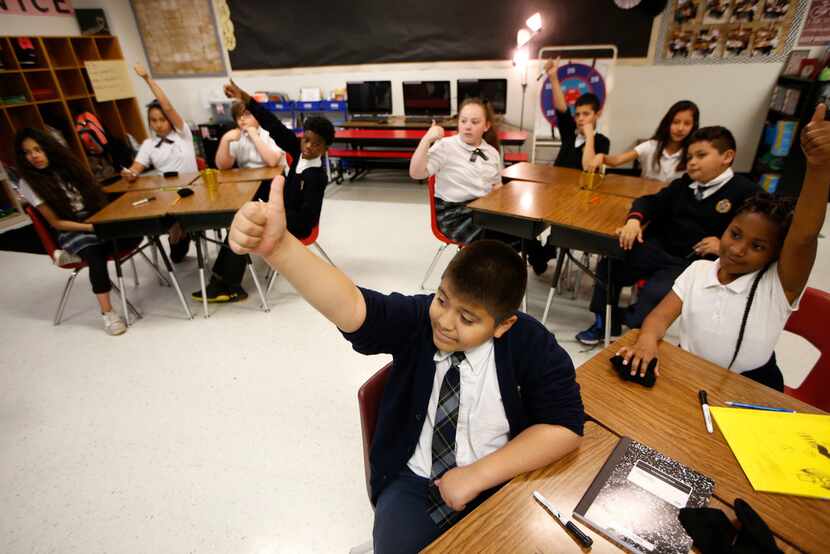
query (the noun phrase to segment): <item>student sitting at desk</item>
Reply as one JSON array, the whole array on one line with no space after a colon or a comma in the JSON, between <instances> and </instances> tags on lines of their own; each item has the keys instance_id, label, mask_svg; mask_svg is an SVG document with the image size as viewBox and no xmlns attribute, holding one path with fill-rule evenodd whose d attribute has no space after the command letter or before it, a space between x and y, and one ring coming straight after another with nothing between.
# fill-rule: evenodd
<instances>
[{"instance_id":1,"label":"student sitting at desk","mask_svg":"<svg viewBox=\"0 0 830 554\"><path fill-rule=\"evenodd\" d=\"M608 264L612 263L611 302L612 308L611 335L620 335L622 322L633 328L639 328L646 316L671 289L675 279L696 257L713 257L718 255L721 236L737 210L747 198L760 189L756 184L741 176L736 176L731 168L736 152L735 138L727 128L715 127L700 128L690 139L687 173L657 193L634 200L625 225L617 230L621 248L627 252L623 260L602 259L598 265L590 309L595 315L595 324L575 336L579 342L589 345L598 344L605 336L606 281L608 273ZM621 287L632 285L642 279L648 280L640 291L637 302L624 315L616 308Z\"/></svg>"},{"instance_id":2,"label":"student sitting at desk","mask_svg":"<svg viewBox=\"0 0 830 554\"><path fill-rule=\"evenodd\" d=\"M608 154L610 150L610 141L604 134L595 131L602 112L598 97L592 93L584 93L575 101L575 116L571 114L557 72L560 59L555 60L547 59L544 68L548 75L551 85L554 105L561 142L559 152L554 163L555 166L587 171L592 170L592 164L598 154ZM529 241L529 261L535 273L539 276L546 271L549 260L556 256L556 248L549 243L543 246L538 241Z\"/></svg>"},{"instance_id":3,"label":"student sitting at desk","mask_svg":"<svg viewBox=\"0 0 830 554\"><path fill-rule=\"evenodd\" d=\"M328 183L328 176L325 165L325 154L335 137L334 127L328 119L321 117L310 117L305 120L303 138L299 139L293 131L285 127L277 117L262 106L232 81L223 88L227 96L240 102L251 116L266 130L279 148L291 155L292 164L287 173L284 191L284 200L288 229L291 234L300 239L307 238L318 224L325 190ZM214 264L212 276L206 290L209 302L235 302L247 299L247 293L241 286L246 264L245 258L235 254L226 248L222 248ZM266 199L269 188L260 187L256 197ZM197 301L202 301L202 293L199 289L190 296Z\"/></svg>"},{"instance_id":4,"label":"student sitting at desk","mask_svg":"<svg viewBox=\"0 0 830 554\"><path fill-rule=\"evenodd\" d=\"M230 110L238 127L229 131L223 135L216 153L215 162L218 169L230 169L236 164L238 168L253 168L285 166L285 152L278 147L268 131L262 127L243 102L234 101ZM206 288L208 302L219 303L241 301L247 298L248 294L241 286L246 264L245 257L236 255L226 247L221 249L214 263L210 280ZM267 198L267 192L270 188L270 181L264 181L257 193L258 198ZM191 299L202 302L202 289L192 292Z\"/></svg>"},{"instance_id":5,"label":"student sitting at desk","mask_svg":"<svg viewBox=\"0 0 830 554\"><path fill-rule=\"evenodd\" d=\"M646 319L635 346L620 351L633 372L645 371L650 361L657 356L658 344L671 324L680 316L682 325L681 347L701 357L780 391L784 388L783 378L775 359L774 348L791 313L797 309L816 257L819 233L824 222L830 185L830 122L825 121L826 106L819 104L811 121L801 133L801 143L807 162L806 176L794 212L790 201L762 192L746 201L732 220L720 241L718 259L714 261L702 260L695 262L678 277L672 289Z\"/></svg>"},{"instance_id":6,"label":"student sitting at desk","mask_svg":"<svg viewBox=\"0 0 830 554\"><path fill-rule=\"evenodd\" d=\"M15 135L15 150L18 168L21 174L20 189L26 200L40 212L52 228L57 231L57 240L65 257L54 260L58 264L76 263L82 260L88 264L90 283L100 307L105 331L110 335L120 335L127 331L127 327L121 316L113 309L109 293L112 287L107 268L107 258L112 252L112 244L101 240L94 232L93 225L83 222L106 205L106 198L93 176L73 154L69 149L61 144L49 134L36 129L24 128ZM136 246L138 241L124 241L123 246Z\"/></svg>"},{"instance_id":7,"label":"student sitting at desk","mask_svg":"<svg viewBox=\"0 0 830 554\"><path fill-rule=\"evenodd\" d=\"M591 164L591 169L595 170L604 164L612 167L616 167L638 160L642 170L642 177L659 180L668 183L682 176L686 169L689 139L699 126L699 109L692 101L683 100L672 105L661 121L651 139L638 145L632 150L617 155L605 154L597 154Z\"/></svg>"},{"instance_id":8,"label":"student sitting at desk","mask_svg":"<svg viewBox=\"0 0 830 554\"><path fill-rule=\"evenodd\" d=\"M146 82L156 99L147 106L147 115L152 137L143 142L132 165L122 170L121 176L128 181L134 181L142 171L150 167L154 168L160 173L170 172L191 173L198 171L195 155L192 133L188 125L174 107L163 90L142 65L136 64L133 69ZM183 233L177 224L170 229L170 259L175 263L182 261L187 253L190 243L189 237Z\"/></svg>"},{"instance_id":9,"label":"student sitting at desk","mask_svg":"<svg viewBox=\"0 0 830 554\"><path fill-rule=\"evenodd\" d=\"M275 178L268 204L248 202L236 215L230 233L230 243L236 252L262 255L270 266L281 273L315 308L336 325L357 352L368 354L392 354L393 365L381 401L371 449L371 500L375 506L374 553L417 553L489 496L496 487L517 475L552 463L577 447L583 430L584 411L571 359L545 327L519 310L528 276L521 258L506 244L490 240L476 241L462 249L448 265L436 294L409 296L395 293L388 295L356 287L344 273L312 254L286 231L286 220L282 205L282 177Z\"/></svg>"}]
</instances>

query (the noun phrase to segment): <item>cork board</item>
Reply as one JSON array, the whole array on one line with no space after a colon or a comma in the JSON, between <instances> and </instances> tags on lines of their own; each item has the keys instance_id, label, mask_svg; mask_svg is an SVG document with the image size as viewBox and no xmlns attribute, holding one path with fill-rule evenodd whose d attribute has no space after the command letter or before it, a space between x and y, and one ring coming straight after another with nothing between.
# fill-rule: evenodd
<instances>
[{"instance_id":1,"label":"cork board","mask_svg":"<svg viewBox=\"0 0 830 554\"><path fill-rule=\"evenodd\" d=\"M191 76L225 76L226 70L222 49L210 0L131 0L132 5L151 73L156 78Z\"/></svg>"}]
</instances>

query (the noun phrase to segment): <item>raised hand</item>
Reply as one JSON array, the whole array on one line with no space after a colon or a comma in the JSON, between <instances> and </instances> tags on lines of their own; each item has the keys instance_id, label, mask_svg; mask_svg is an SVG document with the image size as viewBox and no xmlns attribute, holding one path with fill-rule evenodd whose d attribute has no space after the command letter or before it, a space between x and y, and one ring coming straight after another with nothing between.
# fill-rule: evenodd
<instances>
[{"instance_id":1,"label":"raised hand","mask_svg":"<svg viewBox=\"0 0 830 554\"><path fill-rule=\"evenodd\" d=\"M424 137L431 143L436 141L444 137L445 131L441 126L436 124L435 120L432 120L432 125L426 133Z\"/></svg>"},{"instance_id":2,"label":"raised hand","mask_svg":"<svg viewBox=\"0 0 830 554\"><path fill-rule=\"evenodd\" d=\"M149 74L147 70L142 64L138 63L137 62L134 66L134 70L138 76L145 80L149 79Z\"/></svg>"},{"instance_id":3,"label":"raised hand","mask_svg":"<svg viewBox=\"0 0 830 554\"><path fill-rule=\"evenodd\" d=\"M559 66L560 62L560 57L554 58L548 58L545 63L544 67L544 71L549 75L555 76Z\"/></svg>"},{"instance_id":4,"label":"raised hand","mask_svg":"<svg viewBox=\"0 0 830 554\"><path fill-rule=\"evenodd\" d=\"M246 103L250 100L250 95L244 91L231 79L228 83L223 86L223 90L226 96L226 97L240 101Z\"/></svg>"},{"instance_id":5,"label":"raised hand","mask_svg":"<svg viewBox=\"0 0 830 554\"><path fill-rule=\"evenodd\" d=\"M285 179L282 175L277 175L272 182L268 202L247 202L235 215L229 234L229 244L232 250L238 254L254 254L266 257L276 252L287 233L283 194Z\"/></svg>"},{"instance_id":6,"label":"raised hand","mask_svg":"<svg viewBox=\"0 0 830 554\"><path fill-rule=\"evenodd\" d=\"M825 120L828 107L824 104L818 104L811 120L802 131L801 136L801 143L808 165L830 172L830 122Z\"/></svg>"}]
</instances>

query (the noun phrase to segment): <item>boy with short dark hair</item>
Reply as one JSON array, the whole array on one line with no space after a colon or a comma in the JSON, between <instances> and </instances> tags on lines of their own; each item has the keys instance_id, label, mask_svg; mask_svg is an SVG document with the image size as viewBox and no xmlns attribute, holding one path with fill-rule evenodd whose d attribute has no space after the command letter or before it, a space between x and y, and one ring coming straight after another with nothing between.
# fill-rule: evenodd
<instances>
[{"instance_id":1,"label":"boy with short dark hair","mask_svg":"<svg viewBox=\"0 0 830 554\"><path fill-rule=\"evenodd\" d=\"M527 281L524 263L509 246L494 240L477 241L461 250L447 268L436 295L405 296L395 293L388 295L356 287L344 273L309 252L286 231L281 176L274 179L268 203L248 203L237 213L230 231L230 244L237 253L257 253L294 285L297 291L339 328L357 351L364 354L391 353L394 362L381 400L378 421L371 448L371 499L375 505L374 552L418 552L490 495L497 486L520 474L549 464L576 448L583 430L584 413L572 361L545 326L518 310Z\"/></svg>"},{"instance_id":2,"label":"boy with short dark hair","mask_svg":"<svg viewBox=\"0 0 830 554\"><path fill-rule=\"evenodd\" d=\"M760 189L757 184L744 177L735 175L731 167L736 153L735 138L729 130L720 126L702 127L691 136L688 153L687 172L657 193L634 200L624 226L617 229L621 248L628 252L623 260L602 259L596 270L600 280L607 276L608 263L612 263L611 304L611 335L620 335L622 322L632 328L639 328L647 315L671 289L675 279L694 261L701 258L714 259L718 255L720 239L729 223L744 201ZM579 342L589 345L600 343L605 333L606 289L602 281L596 280L590 308L595 315L595 324L575 336ZM623 314L616 308L621 288L643 279L647 281L638 294L638 301Z\"/></svg>"}]
</instances>

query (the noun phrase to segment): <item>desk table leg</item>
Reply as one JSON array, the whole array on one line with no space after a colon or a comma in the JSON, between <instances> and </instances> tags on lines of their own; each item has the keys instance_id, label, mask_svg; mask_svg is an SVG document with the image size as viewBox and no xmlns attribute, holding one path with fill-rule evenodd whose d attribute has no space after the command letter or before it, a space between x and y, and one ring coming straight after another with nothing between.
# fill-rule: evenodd
<instances>
[{"instance_id":1,"label":"desk table leg","mask_svg":"<svg viewBox=\"0 0 830 554\"><path fill-rule=\"evenodd\" d=\"M565 258L569 250L560 246L557 259L556 266L552 282L548 294L542 320L542 324L545 325L549 312L553 297L556 293L559 285L559 280L560 280Z\"/></svg>"},{"instance_id":2,"label":"desk table leg","mask_svg":"<svg viewBox=\"0 0 830 554\"><path fill-rule=\"evenodd\" d=\"M611 300L612 295L611 291L612 281L612 264L609 258L606 286L606 295L605 326L604 346L606 347L610 344L611 330L612 307Z\"/></svg>"},{"instance_id":3,"label":"desk table leg","mask_svg":"<svg viewBox=\"0 0 830 554\"><path fill-rule=\"evenodd\" d=\"M194 240L197 251L197 256L202 297L203 309L205 318L209 317L204 267L204 260L202 247L203 245L201 233L195 233Z\"/></svg>"},{"instance_id":4,"label":"desk table leg","mask_svg":"<svg viewBox=\"0 0 830 554\"><path fill-rule=\"evenodd\" d=\"M127 306L126 289L124 282L122 269L120 261L117 255L118 249L117 240L112 240L114 256L113 254L113 259L115 264L118 284L122 292L120 293L122 308L122 312L127 326L131 325L130 313Z\"/></svg>"},{"instance_id":5,"label":"desk table leg","mask_svg":"<svg viewBox=\"0 0 830 554\"><path fill-rule=\"evenodd\" d=\"M168 272L170 279L178 295L180 301L189 319L193 318L190 308L183 295L171 263L159 240L158 236L155 236L151 239L156 247Z\"/></svg>"}]
</instances>

